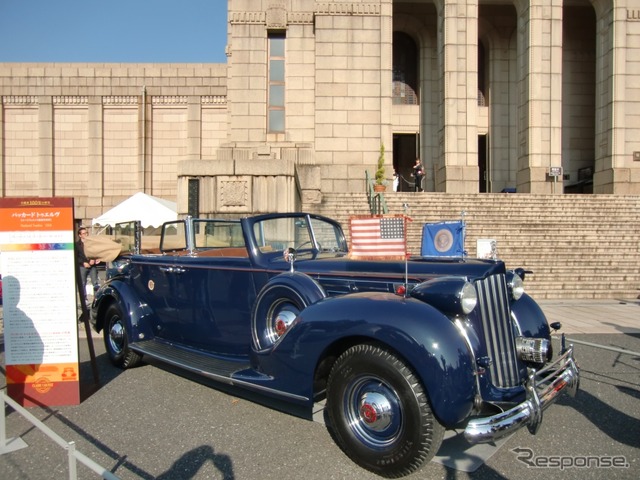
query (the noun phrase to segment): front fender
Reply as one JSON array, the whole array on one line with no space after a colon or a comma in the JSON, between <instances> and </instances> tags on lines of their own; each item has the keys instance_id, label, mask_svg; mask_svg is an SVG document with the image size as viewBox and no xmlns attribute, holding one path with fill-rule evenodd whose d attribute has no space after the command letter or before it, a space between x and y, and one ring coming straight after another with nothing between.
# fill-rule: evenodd
<instances>
[{"instance_id":1,"label":"front fender","mask_svg":"<svg viewBox=\"0 0 640 480\"><path fill-rule=\"evenodd\" d=\"M323 357L329 352L339 353L353 344L372 342L386 346L402 357L413 369L423 383L435 414L444 425L452 426L467 418L472 409L475 390L473 359L464 341L454 324L438 310L416 299L400 297L389 293L368 292L323 299L302 311L295 323L277 345L267 354L256 353L256 359L261 370L275 379L282 389L308 398L312 397L312 381L317 367Z\"/></svg>"},{"instance_id":2,"label":"front fender","mask_svg":"<svg viewBox=\"0 0 640 480\"><path fill-rule=\"evenodd\" d=\"M512 316L518 328L521 335L527 337L550 339L550 328L546 317L539 305L528 295L524 294L520 299L512 303L511 308Z\"/></svg>"},{"instance_id":3,"label":"front fender","mask_svg":"<svg viewBox=\"0 0 640 480\"><path fill-rule=\"evenodd\" d=\"M114 279L101 287L97 292L91 308L91 322L98 333L104 328L105 316L108 307L114 303L118 305L127 323L127 330L130 334L129 342L134 342L138 339L144 338L149 339L152 335L152 331L148 319L153 313L149 307L145 304L141 304L138 298L127 283L117 279Z\"/></svg>"}]
</instances>

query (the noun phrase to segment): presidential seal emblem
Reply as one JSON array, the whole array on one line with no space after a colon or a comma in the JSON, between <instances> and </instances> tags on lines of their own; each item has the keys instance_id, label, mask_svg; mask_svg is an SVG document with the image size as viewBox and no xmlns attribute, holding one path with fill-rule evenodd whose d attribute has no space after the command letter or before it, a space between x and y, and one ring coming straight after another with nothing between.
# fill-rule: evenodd
<instances>
[{"instance_id":1,"label":"presidential seal emblem","mask_svg":"<svg viewBox=\"0 0 640 480\"><path fill-rule=\"evenodd\" d=\"M453 244L453 236L451 232L447 229L440 229L436 234L434 238L434 244L435 248L438 252L443 253L448 251L452 248Z\"/></svg>"}]
</instances>

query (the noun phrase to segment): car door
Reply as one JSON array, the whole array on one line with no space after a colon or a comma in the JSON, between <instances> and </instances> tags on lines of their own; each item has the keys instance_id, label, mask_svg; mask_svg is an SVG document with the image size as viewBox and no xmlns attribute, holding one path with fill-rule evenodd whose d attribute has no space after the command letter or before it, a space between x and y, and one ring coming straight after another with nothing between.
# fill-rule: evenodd
<instances>
[{"instance_id":1,"label":"car door","mask_svg":"<svg viewBox=\"0 0 640 480\"><path fill-rule=\"evenodd\" d=\"M248 355L251 343L251 311L256 296L252 270L248 258L234 257L216 257L199 261L183 262L185 272L180 274L182 283L189 286L192 297L188 315L181 315L178 320L184 341L197 348L228 355Z\"/></svg>"},{"instance_id":2,"label":"car door","mask_svg":"<svg viewBox=\"0 0 640 480\"><path fill-rule=\"evenodd\" d=\"M203 351L228 355L248 355L251 341L251 309L255 300L254 269L249 259L239 222L225 222L198 220L191 227L183 220L164 225L158 255L143 255L136 258L137 272L134 281L139 299L148 305L153 314L149 316L155 336L168 342ZM192 228L193 241L189 242L188 228Z\"/></svg>"},{"instance_id":3,"label":"car door","mask_svg":"<svg viewBox=\"0 0 640 480\"><path fill-rule=\"evenodd\" d=\"M253 277L253 270L247 257L226 257L202 258L195 256L161 256L136 262L137 278L137 295L152 311L152 326L155 336L166 341L209 352L230 355L248 355L251 341L251 309L255 301L256 293Z\"/></svg>"},{"instance_id":4,"label":"car door","mask_svg":"<svg viewBox=\"0 0 640 480\"><path fill-rule=\"evenodd\" d=\"M181 319L192 317L189 311L193 303L193 294L188 282L189 275L183 275L185 267L179 267L176 262L177 256L171 255L137 257L134 261L135 267L133 281L135 292L141 303L146 306L152 313L147 319L156 337L172 342L186 343L185 334L186 330Z\"/></svg>"}]
</instances>

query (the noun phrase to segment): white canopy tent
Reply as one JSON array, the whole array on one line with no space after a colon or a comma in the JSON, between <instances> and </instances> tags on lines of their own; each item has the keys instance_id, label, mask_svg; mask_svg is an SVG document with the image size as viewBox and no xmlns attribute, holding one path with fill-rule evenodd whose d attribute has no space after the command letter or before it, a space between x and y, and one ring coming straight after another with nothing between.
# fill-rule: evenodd
<instances>
[{"instance_id":1,"label":"white canopy tent","mask_svg":"<svg viewBox=\"0 0 640 480\"><path fill-rule=\"evenodd\" d=\"M114 226L118 223L140 220L142 228L157 227L168 221L177 220L177 204L173 202L139 192L117 205L100 216L92 220L92 225L97 226Z\"/></svg>"}]
</instances>

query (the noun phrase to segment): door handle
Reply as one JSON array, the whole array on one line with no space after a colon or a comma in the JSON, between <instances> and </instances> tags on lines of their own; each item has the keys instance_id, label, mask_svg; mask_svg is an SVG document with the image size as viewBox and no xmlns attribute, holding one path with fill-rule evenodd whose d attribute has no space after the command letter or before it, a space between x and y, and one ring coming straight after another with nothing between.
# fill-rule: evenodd
<instances>
[{"instance_id":1,"label":"door handle","mask_svg":"<svg viewBox=\"0 0 640 480\"><path fill-rule=\"evenodd\" d=\"M159 267L160 271L167 273L173 273L180 274L185 272L186 271L184 268L178 267Z\"/></svg>"}]
</instances>

